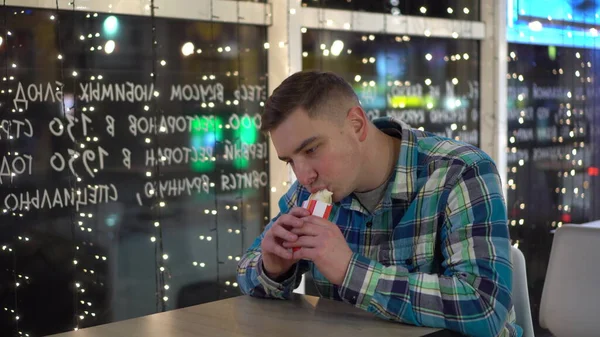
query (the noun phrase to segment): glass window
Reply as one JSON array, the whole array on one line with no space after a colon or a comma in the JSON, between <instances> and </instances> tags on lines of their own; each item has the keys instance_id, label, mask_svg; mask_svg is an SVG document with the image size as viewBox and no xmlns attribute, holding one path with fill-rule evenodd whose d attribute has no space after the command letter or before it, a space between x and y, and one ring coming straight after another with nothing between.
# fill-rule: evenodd
<instances>
[{"instance_id":1,"label":"glass window","mask_svg":"<svg viewBox=\"0 0 600 337\"><path fill-rule=\"evenodd\" d=\"M2 130L0 128L2 229L0 264L14 269L0 271L0 284L12 286L0 289L0 305L19 317L17 328L15 317L0 320L0 331L45 335L220 299L239 294L235 280L237 260L261 231L268 217L268 142L258 130L260 119L257 115L267 96L267 55L263 45L266 40L266 27L81 12L5 7L1 15L7 19L1 31L7 31L0 46Z\"/></svg>"},{"instance_id":2,"label":"glass window","mask_svg":"<svg viewBox=\"0 0 600 337\"><path fill-rule=\"evenodd\" d=\"M423 128L428 131L447 137L458 139L475 145L479 145L479 42L474 40L439 39L435 38L370 34L335 31L307 30L303 35L303 68L328 70L339 74L352 84L358 94L362 104L370 118L393 116L401 119L414 128Z\"/></svg>"}]
</instances>

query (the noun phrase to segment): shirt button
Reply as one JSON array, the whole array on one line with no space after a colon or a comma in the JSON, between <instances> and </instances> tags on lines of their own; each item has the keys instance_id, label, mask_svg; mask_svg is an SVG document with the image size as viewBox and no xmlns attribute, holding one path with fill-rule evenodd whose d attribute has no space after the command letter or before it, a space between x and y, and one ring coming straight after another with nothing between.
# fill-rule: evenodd
<instances>
[{"instance_id":1,"label":"shirt button","mask_svg":"<svg viewBox=\"0 0 600 337\"><path fill-rule=\"evenodd\" d=\"M366 226L367 228L371 228L372 226L372 221L368 221L366 224Z\"/></svg>"},{"instance_id":2,"label":"shirt button","mask_svg":"<svg viewBox=\"0 0 600 337\"><path fill-rule=\"evenodd\" d=\"M406 265L412 265L412 261L413 263L412 259L408 258L410 259L406 259L405 262Z\"/></svg>"}]
</instances>

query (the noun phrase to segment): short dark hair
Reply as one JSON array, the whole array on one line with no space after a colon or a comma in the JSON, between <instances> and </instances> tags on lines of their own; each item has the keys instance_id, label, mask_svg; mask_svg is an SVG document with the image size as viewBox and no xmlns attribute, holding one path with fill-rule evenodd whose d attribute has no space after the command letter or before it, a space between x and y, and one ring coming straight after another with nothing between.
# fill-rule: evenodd
<instances>
[{"instance_id":1,"label":"short dark hair","mask_svg":"<svg viewBox=\"0 0 600 337\"><path fill-rule=\"evenodd\" d=\"M274 91L267 101L265 107L262 117L261 131L268 132L279 125L292 113L299 108L305 110L311 118L320 117L332 112L336 112L340 113L340 103L358 105L359 101L357 96L350 84L340 76L331 72L308 70L295 73L284 80ZM327 105L331 106L327 109L322 109Z\"/></svg>"}]
</instances>

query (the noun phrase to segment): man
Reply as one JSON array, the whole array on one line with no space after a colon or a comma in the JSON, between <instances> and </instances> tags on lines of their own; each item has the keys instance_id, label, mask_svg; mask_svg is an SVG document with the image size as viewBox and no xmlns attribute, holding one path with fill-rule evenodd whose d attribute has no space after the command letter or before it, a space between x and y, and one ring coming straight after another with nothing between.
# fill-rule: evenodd
<instances>
[{"instance_id":1,"label":"man","mask_svg":"<svg viewBox=\"0 0 600 337\"><path fill-rule=\"evenodd\" d=\"M343 301L386 319L422 326L446 328L471 336L520 336L522 330L514 324L515 316L511 301L512 271L506 209L500 179L494 163L485 153L473 146L412 129L400 121L386 117L370 122L350 85L337 75L325 72L306 71L289 76L268 99L262 119L262 129L269 132L279 158L291 165L297 180L279 202L280 214L272 220L239 262L237 279L243 293L258 297L287 299L298 285L302 274L310 270L320 295L325 298ZM299 206L313 193L325 189L333 193L334 206L328 219L315 218Z\"/></svg>"}]
</instances>

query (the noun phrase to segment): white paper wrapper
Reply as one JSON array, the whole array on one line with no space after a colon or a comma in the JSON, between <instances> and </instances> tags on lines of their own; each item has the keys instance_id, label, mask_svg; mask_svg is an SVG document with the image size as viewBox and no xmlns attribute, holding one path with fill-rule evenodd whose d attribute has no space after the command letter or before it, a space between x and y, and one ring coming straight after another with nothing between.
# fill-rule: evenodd
<instances>
[{"instance_id":1,"label":"white paper wrapper","mask_svg":"<svg viewBox=\"0 0 600 337\"><path fill-rule=\"evenodd\" d=\"M332 209L332 205L318 200L307 200L303 202L302 207L308 210L312 215L320 217L326 219L328 219ZM295 247L292 249L294 252L299 250L299 247Z\"/></svg>"},{"instance_id":2,"label":"white paper wrapper","mask_svg":"<svg viewBox=\"0 0 600 337\"><path fill-rule=\"evenodd\" d=\"M332 205L321 201L315 200L307 200L303 202L302 207L308 210L312 215L317 216L324 218L328 218L332 208Z\"/></svg>"}]
</instances>

